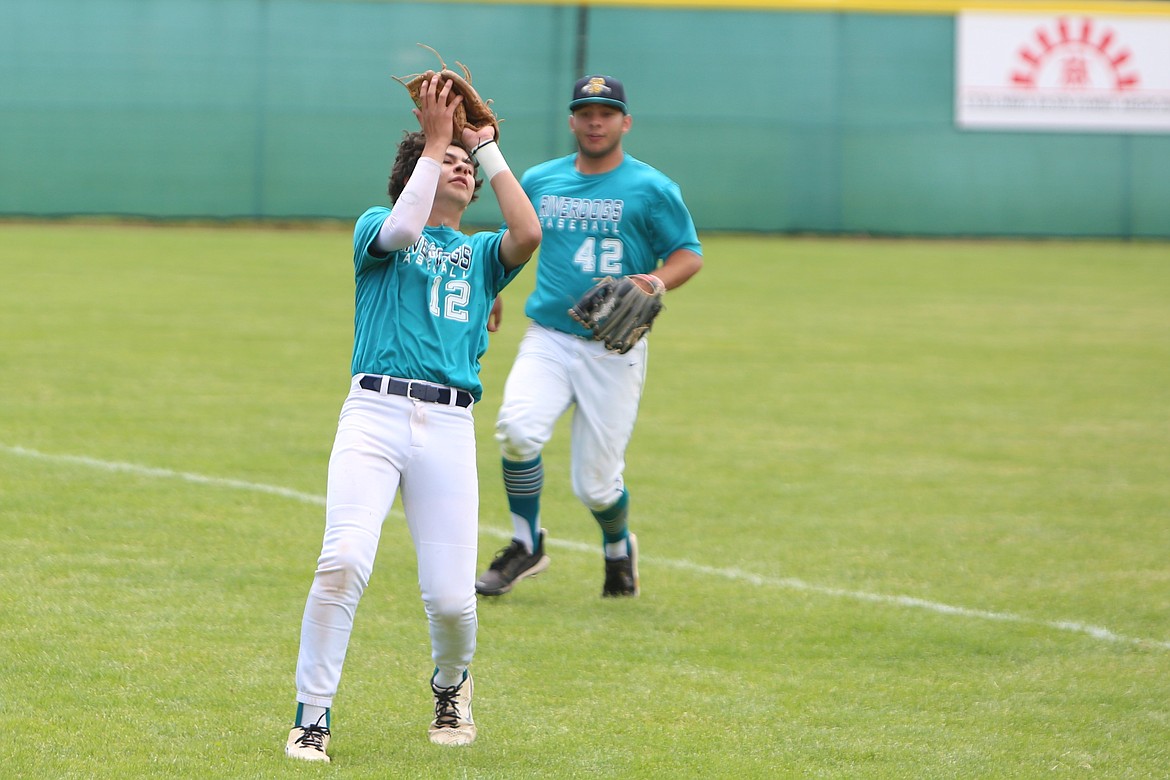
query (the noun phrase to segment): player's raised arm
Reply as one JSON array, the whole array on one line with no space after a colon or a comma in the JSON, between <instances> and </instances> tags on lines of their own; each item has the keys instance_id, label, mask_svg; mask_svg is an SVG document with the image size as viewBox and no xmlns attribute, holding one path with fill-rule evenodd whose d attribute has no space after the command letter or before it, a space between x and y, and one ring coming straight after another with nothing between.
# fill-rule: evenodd
<instances>
[{"instance_id":1,"label":"player's raised arm","mask_svg":"<svg viewBox=\"0 0 1170 780\"><path fill-rule=\"evenodd\" d=\"M374 241L372 250L380 256L411 245L419 238L430 214L435 197L445 153L452 140L454 114L462 99L459 95L451 96L451 83L441 84L437 74L421 83L419 105L413 112L425 137L425 145L417 162Z\"/></svg>"},{"instance_id":2,"label":"player's raised arm","mask_svg":"<svg viewBox=\"0 0 1170 780\"><path fill-rule=\"evenodd\" d=\"M480 169L493 188L507 228L501 243L500 254L504 266L510 270L528 261L539 245L541 238L541 230L539 220L527 196L508 166L496 141L494 128L488 126L475 130L469 127L463 129L463 142L469 147Z\"/></svg>"}]
</instances>

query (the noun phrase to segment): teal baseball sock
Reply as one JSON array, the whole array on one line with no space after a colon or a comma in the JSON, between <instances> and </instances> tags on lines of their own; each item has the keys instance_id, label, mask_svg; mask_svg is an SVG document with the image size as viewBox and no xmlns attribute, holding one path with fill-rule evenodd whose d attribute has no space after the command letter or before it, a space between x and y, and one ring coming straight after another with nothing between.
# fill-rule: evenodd
<instances>
[{"instance_id":1,"label":"teal baseball sock","mask_svg":"<svg viewBox=\"0 0 1170 780\"><path fill-rule=\"evenodd\" d=\"M605 509L592 512L602 530L606 558L621 558L629 555L627 539L629 535L628 524L628 517L629 495L627 490L623 490L621 497L612 505Z\"/></svg>"},{"instance_id":2,"label":"teal baseball sock","mask_svg":"<svg viewBox=\"0 0 1170 780\"><path fill-rule=\"evenodd\" d=\"M331 720L331 708L323 707L298 702L295 724L297 726L317 725L329 729Z\"/></svg>"},{"instance_id":3,"label":"teal baseball sock","mask_svg":"<svg viewBox=\"0 0 1170 780\"><path fill-rule=\"evenodd\" d=\"M538 455L535 459L527 461L513 461L503 458L503 479L510 511L513 517L516 538L525 544L529 552L532 552L539 537L540 523L540 502L544 475L542 458Z\"/></svg>"}]
</instances>

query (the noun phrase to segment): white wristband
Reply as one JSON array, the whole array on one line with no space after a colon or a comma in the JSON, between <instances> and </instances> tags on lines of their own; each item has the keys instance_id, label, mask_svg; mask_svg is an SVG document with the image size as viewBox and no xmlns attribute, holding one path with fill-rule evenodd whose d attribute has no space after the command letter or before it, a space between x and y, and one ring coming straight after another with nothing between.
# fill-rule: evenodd
<instances>
[{"instance_id":1,"label":"white wristband","mask_svg":"<svg viewBox=\"0 0 1170 780\"><path fill-rule=\"evenodd\" d=\"M489 182L498 173L510 170L495 140L489 140L476 147L472 152L473 157Z\"/></svg>"}]
</instances>

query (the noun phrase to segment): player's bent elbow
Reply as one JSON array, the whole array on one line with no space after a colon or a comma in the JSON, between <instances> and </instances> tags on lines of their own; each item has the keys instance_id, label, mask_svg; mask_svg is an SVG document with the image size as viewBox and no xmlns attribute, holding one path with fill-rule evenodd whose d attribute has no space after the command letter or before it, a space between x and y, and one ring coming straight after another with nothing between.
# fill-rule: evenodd
<instances>
[{"instance_id":1,"label":"player's bent elbow","mask_svg":"<svg viewBox=\"0 0 1170 780\"><path fill-rule=\"evenodd\" d=\"M660 274L666 284L667 290L678 288L698 273L704 264L702 256L689 250L679 250L668 258L663 268L666 272Z\"/></svg>"},{"instance_id":2,"label":"player's bent elbow","mask_svg":"<svg viewBox=\"0 0 1170 780\"><path fill-rule=\"evenodd\" d=\"M509 227L505 243L502 249L505 265L510 268L521 265L529 260L540 245L542 234L538 222L534 228L526 227L515 228Z\"/></svg>"},{"instance_id":3,"label":"player's bent elbow","mask_svg":"<svg viewBox=\"0 0 1170 780\"><path fill-rule=\"evenodd\" d=\"M519 233L516 237L519 248L530 256L536 251L540 244L543 236L539 221L534 219L528 224L522 226Z\"/></svg>"},{"instance_id":4,"label":"player's bent elbow","mask_svg":"<svg viewBox=\"0 0 1170 780\"><path fill-rule=\"evenodd\" d=\"M702 269L704 262L702 256L694 252L686 251L679 259L684 271L684 279L688 279L694 276Z\"/></svg>"}]
</instances>

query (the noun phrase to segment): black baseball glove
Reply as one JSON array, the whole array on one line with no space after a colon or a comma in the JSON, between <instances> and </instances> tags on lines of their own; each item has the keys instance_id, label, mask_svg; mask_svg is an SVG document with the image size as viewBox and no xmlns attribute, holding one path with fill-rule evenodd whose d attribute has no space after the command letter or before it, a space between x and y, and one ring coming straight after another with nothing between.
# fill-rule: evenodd
<instances>
[{"instance_id":1,"label":"black baseball glove","mask_svg":"<svg viewBox=\"0 0 1170 780\"><path fill-rule=\"evenodd\" d=\"M664 282L648 273L630 276L603 278L585 293L569 311L570 316L592 332L594 339L603 342L608 350L622 354L627 353L650 328L655 318L664 307L662 300L665 290Z\"/></svg>"}]
</instances>

